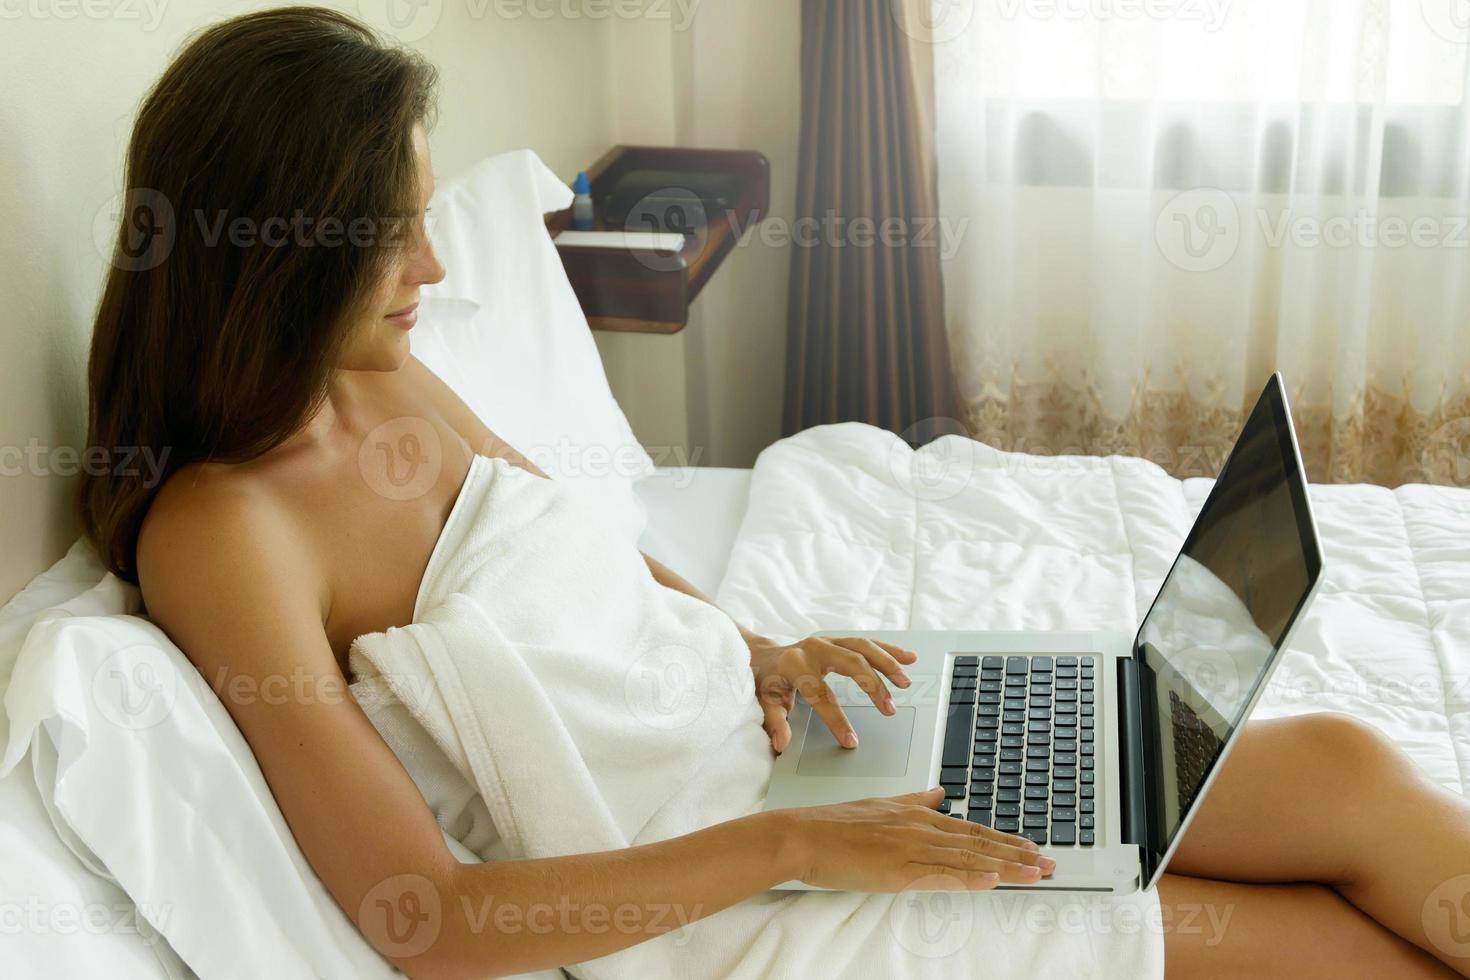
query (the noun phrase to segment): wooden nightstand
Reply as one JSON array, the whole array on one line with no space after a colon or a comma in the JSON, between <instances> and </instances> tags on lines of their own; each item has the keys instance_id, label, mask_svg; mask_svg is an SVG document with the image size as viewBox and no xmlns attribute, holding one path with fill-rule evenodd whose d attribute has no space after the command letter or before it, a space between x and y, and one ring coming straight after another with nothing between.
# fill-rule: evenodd
<instances>
[{"instance_id":1,"label":"wooden nightstand","mask_svg":"<svg viewBox=\"0 0 1470 980\"><path fill-rule=\"evenodd\" d=\"M706 213L703 233L687 238L682 250L662 252L600 247L557 245L565 270L593 330L666 334L678 333L687 323L689 306L739 239L740 233L763 217L769 206L769 163L763 154L753 151L616 145L586 170L594 206L594 230L624 230L604 222L605 197L623 175L634 170L726 174L734 180L733 204L722 213ZM547 215L546 224L551 235L572 227L571 209Z\"/></svg>"}]
</instances>

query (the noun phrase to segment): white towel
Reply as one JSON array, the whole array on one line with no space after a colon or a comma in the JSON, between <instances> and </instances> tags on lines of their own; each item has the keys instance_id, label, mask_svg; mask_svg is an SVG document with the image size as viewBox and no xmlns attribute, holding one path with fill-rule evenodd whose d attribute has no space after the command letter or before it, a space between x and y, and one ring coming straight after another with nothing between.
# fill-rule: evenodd
<instances>
[{"instance_id":1,"label":"white towel","mask_svg":"<svg viewBox=\"0 0 1470 980\"><path fill-rule=\"evenodd\" d=\"M477 456L426 571L412 625L362 637L353 644L349 666L361 685L388 685L460 774L477 789L499 835L483 860L535 858L619 848L670 838L759 810L775 758L762 725L745 646L733 622L711 605L658 585L624 535L607 526L597 500L586 490L536 477L500 461ZM600 959L566 967L579 978L689 977L1142 976L1159 974L1158 941L1139 935L1136 942L1101 941L1100 931L1146 930L1140 910L1155 904L1068 897L927 893L924 897L827 892L765 892L703 920ZM403 716L379 711L378 725Z\"/></svg>"}]
</instances>

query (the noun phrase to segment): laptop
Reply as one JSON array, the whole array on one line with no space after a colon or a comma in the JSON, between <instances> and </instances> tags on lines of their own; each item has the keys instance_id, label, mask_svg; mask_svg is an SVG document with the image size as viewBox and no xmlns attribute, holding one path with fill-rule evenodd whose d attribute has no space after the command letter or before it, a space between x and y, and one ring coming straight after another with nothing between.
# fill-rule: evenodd
<instances>
[{"instance_id":1,"label":"laptop","mask_svg":"<svg viewBox=\"0 0 1470 980\"><path fill-rule=\"evenodd\" d=\"M799 696L789 717L793 740L777 759L764 809L810 806L945 787L940 812L1033 840L1058 863L1054 875L1034 884L1001 884L1002 889L1124 894L1153 886L1162 874L1321 582L1323 562L1282 376L1275 374L1256 404L1136 635L1106 632L829 632L834 636L866 635L916 652L908 689L889 688L897 712L885 717L852 679L838 674L826 677L860 739L854 750L840 746L820 717ZM801 881L788 881L778 890L815 890Z\"/></svg>"}]
</instances>

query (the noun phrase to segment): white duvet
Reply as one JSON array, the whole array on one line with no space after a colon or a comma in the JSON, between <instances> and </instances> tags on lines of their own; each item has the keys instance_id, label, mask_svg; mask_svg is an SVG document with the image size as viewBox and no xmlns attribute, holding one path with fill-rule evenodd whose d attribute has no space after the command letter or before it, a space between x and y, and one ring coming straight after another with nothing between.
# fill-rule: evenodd
<instances>
[{"instance_id":1,"label":"white duvet","mask_svg":"<svg viewBox=\"0 0 1470 980\"><path fill-rule=\"evenodd\" d=\"M1042 457L1004 453L959 437L945 437L915 452L888 431L847 423L808 430L765 449L755 467L746 516L716 599L724 609L753 628L788 637L832 629L1137 629L1212 484L1207 479L1175 480L1151 462L1128 458ZM1270 717L1324 710L1346 711L1379 727L1445 787L1463 793L1470 778L1470 490L1431 487L1312 486L1311 493L1325 552L1326 580L1254 716Z\"/></svg>"}]
</instances>

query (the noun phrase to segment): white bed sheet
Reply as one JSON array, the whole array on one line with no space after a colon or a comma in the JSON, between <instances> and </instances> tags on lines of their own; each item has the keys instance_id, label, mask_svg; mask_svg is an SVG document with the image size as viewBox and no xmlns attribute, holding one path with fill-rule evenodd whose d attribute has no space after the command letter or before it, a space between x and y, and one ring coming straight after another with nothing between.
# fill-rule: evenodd
<instances>
[{"instance_id":1,"label":"white bed sheet","mask_svg":"<svg viewBox=\"0 0 1470 980\"><path fill-rule=\"evenodd\" d=\"M665 467L635 484L635 491L648 513L647 525L639 543L641 549L712 597L717 591L746 510L752 471L748 469L700 467Z\"/></svg>"}]
</instances>

